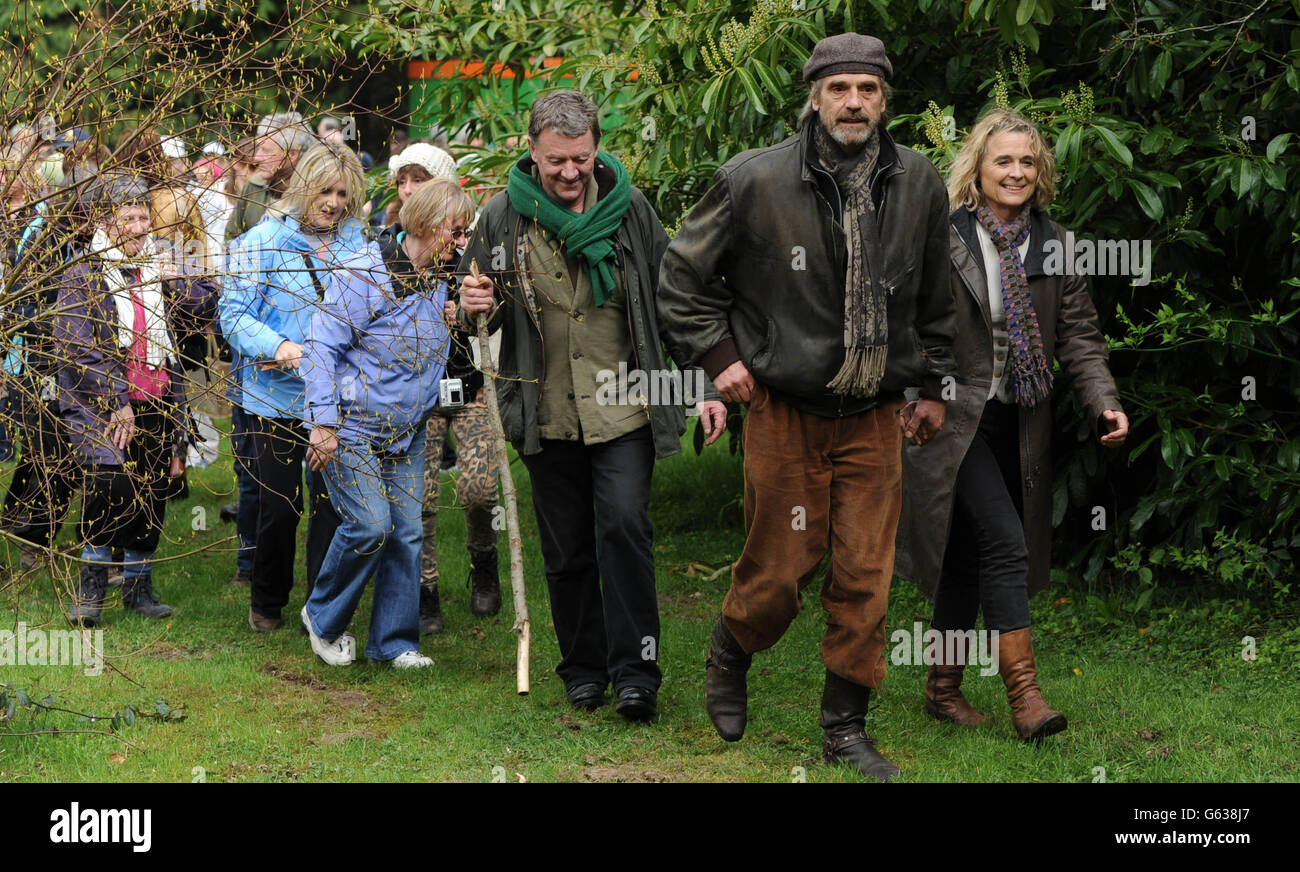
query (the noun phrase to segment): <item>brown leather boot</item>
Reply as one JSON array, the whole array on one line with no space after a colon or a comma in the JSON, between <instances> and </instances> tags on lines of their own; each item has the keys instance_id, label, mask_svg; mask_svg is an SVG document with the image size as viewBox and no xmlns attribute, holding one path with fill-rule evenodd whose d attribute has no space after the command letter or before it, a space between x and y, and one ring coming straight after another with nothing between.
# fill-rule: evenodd
<instances>
[{"instance_id":1,"label":"brown leather boot","mask_svg":"<svg viewBox=\"0 0 1300 872\"><path fill-rule=\"evenodd\" d=\"M998 650L999 670L1006 686L1014 725L1021 738L1026 741L1036 741L1066 729L1067 721L1063 715L1046 705L1036 678L1037 673L1032 648L1030 627L999 633Z\"/></svg>"},{"instance_id":2,"label":"brown leather boot","mask_svg":"<svg viewBox=\"0 0 1300 872\"><path fill-rule=\"evenodd\" d=\"M961 726L981 726L988 719L970 704L960 690L965 665L968 661L969 641L968 636L962 635L956 641L954 650L955 662L950 664L935 663L930 665L925 687L925 710L933 717L942 721L949 721Z\"/></svg>"}]
</instances>

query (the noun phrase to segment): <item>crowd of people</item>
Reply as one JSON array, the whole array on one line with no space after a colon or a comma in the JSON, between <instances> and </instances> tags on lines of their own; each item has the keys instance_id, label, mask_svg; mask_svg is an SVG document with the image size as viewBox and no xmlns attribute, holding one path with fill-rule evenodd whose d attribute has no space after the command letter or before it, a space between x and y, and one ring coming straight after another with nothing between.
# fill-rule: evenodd
<instances>
[{"instance_id":1,"label":"crowd of people","mask_svg":"<svg viewBox=\"0 0 1300 872\"><path fill-rule=\"evenodd\" d=\"M153 559L188 425L185 391L216 347L228 346L239 543L233 583L249 587L248 626L257 633L279 630L294 581L297 525L307 515L305 635L320 660L341 667L357 658L350 625L369 578L375 579L366 656L402 668L429 667L419 636L443 629L435 535L444 434L454 433L475 616L500 610L493 441L482 371L468 341L481 317L500 343L496 390L502 427L528 472L567 701L590 711L610 701L628 721L651 721L658 713L660 629L649 506L654 462L680 450L687 398L608 401L597 387L604 372L703 372L706 390L694 405L709 444L726 428L727 403L745 405L745 543L705 655L706 709L723 740L742 739L749 716L747 674L754 654L776 645L800 609L800 593L830 553L821 599L827 614L821 718L825 756L883 781L900 774L865 730L868 699L885 677L887 598L895 572L934 598L933 628L960 640L928 666L923 705L934 717L968 727L985 722L959 690L979 612L992 635L1016 731L1029 742L1066 729L1066 718L1043 701L1030 638L1029 596L1046 584L1049 554L1050 404L1055 379L1071 384L1102 445L1119 446L1129 431L1084 279L1047 271L1043 252L1066 232L1046 217L1058 181L1051 150L1033 122L1007 109L988 112L968 134L946 182L924 156L896 142L886 129L893 69L881 40L849 32L819 41L802 71L809 97L793 137L728 159L673 241L616 156L602 150L598 108L577 91L549 91L532 104L526 146L499 195L478 204L463 190L452 155L430 143L405 143L387 162L393 202L380 209L336 120L312 130L293 112L264 117L252 138L187 159L184 142L135 129L109 155L75 128L41 147L16 129L5 152L5 267L20 276L56 276L5 288L25 309L5 308L12 340L4 365L23 450L3 511L6 529L33 548L48 548L73 495L81 490L82 572L70 618L86 626L101 620L110 567L120 560L124 605L155 619L172 614L152 587ZM203 270L176 270L177 250L198 254Z\"/></svg>"},{"instance_id":2,"label":"crowd of people","mask_svg":"<svg viewBox=\"0 0 1300 872\"><path fill-rule=\"evenodd\" d=\"M459 489L472 518L474 614L495 615L501 606L490 512L496 496L483 401L436 414L443 375L463 376L473 397L475 368L463 330L453 333L455 244L463 243L476 206L461 189L451 154L429 142L406 143L389 158L392 208L379 208L384 191L368 192L362 169L373 161L342 142L338 120L325 119L314 134L297 112L263 116L251 138L231 143L208 142L191 159L184 139L139 128L125 130L110 151L80 127L46 138L22 124L9 131L0 173L7 204L3 223L6 428L20 443L20 459L4 502L3 526L22 547L21 566L31 569L48 553L78 492L81 570L68 617L82 627L100 624L111 587L120 586L123 606L155 619L173 614L154 588L153 567L169 499L183 498L188 447L199 437L195 423L198 394L223 387L232 411L231 445L239 499L221 512L236 524L238 543L232 584L249 588L248 626L259 633L279 629L294 579L296 530L307 507L306 568L312 607L348 619L367 578L378 577L369 655L402 668L431 665L418 651L419 634L441 631L434 529L446 421L453 420L463 468ZM383 479L387 461L400 455L421 486ZM423 572L429 583L410 589L418 630L408 632L403 585ZM366 487L377 483L393 508L381 518ZM302 632L321 648L304 608ZM431 474L424 474L425 441L430 441Z\"/></svg>"}]
</instances>

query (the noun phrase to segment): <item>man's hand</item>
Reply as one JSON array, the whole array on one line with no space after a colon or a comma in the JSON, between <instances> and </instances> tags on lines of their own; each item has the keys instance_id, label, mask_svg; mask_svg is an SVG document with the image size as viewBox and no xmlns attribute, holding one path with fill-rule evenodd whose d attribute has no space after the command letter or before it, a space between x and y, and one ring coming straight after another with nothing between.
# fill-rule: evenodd
<instances>
[{"instance_id":1,"label":"man's hand","mask_svg":"<svg viewBox=\"0 0 1300 872\"><path fill-rule=\"evenodd\" d=\"M300 366L303 349L299 344L286 340L280 344L275 353L275 365L281 368L289 370L295 369Z\"/></svg>"},{"instance_id":2,"label":"man's hand","mask_svg":"<svg viewBox=\"0 0 1300 872\"><path fill-rule=\"evenodd\" d=\"M472 314L489 311L492 307L493 303L494 286L490 278L484 275L468 275L463 278L460 285L460 306L466 312Z\"/></svg>"},{"instance_id":3,"label":"man's hand","mask_svg":"<svg viewBox=\"0 0 1300 872\"><path fill-rule=\"evenodd\" d=\"M125 450L133 437L134 431L134 414L131 406L127 404L112 413L109 420L108 435L111 443L120 450Z\"/></svg>"},{"instance_id":4,"label":"man's hand","mask_svg":"<svg viewBox=\"0 0 1300 872\"><path fill-rule=\"evenodd\" d=\"M1126 415L1121 411L1107 410L1102 413L1102 418L1110 432L1100 437L1101 444L1109 448L1116 448L1123 444L1129 432L1129 422Z\"/></svg>"},{"instance_id":5,"label":"man's hand","mask_svg":"<svg viewBox=\"0 0 1300 872\"><path fill-rule=\"evenodd\" d=\"M710 445L717 441L726 429L727 417L726 407L722 402L716 401L701 402L697 405L701 423L704 429L705 439L705 446Z\"/></svg>"},{"instance_id":6,"label":"man's hand","mask_svg":"<svg viewBox=\"0 0 1300 872\"><path fill-rule=\"evenodd\" d=\"M945 417L946 407L943 402L923 398L907 404L899 412L900 425L905 439L911 439L918 445L922 445L934 437L941 430Z\"/></svg>"},{"instance_id":7,"label":"man's hand","mask_svg":"<svg viewBox=\"0 0 1300 872\"><path fill-rule=\"evenodd\" d=\"M317 472L323 471L332 459L338 445L337 433L333 428L317 426L312 429L306 456L310 469Z\"/></svg>"},{"instance_id":8,"label":"man's hand","mask_svg":"<svg viewBox=\"0 0 1300 872\"><path fill-rule=\"evenodd\" d=\"M730 365L713 379L715 385L724 400L732 402L748 403L752 396L755 385L752 375L743 362L738 360Z\"/></svg>"}]
</instances>

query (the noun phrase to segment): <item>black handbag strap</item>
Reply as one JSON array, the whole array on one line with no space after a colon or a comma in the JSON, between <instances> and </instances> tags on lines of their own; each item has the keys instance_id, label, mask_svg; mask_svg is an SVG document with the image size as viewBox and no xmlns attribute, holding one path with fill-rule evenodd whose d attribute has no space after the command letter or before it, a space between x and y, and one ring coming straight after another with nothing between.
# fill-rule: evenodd
<instances>
[{"instance_id":1,"label":"black handbag strap","mask_svg":"<svg viewBox=\"0 0 1300 872\"><path fill-rule=\"evenodd\" d=\"M317 294L318 302L323 302L325 294L325 290L322 283L319 278L310 258L306 252L302 252L301 255L304 263L311 277L312 282Z\"/></svg>"}]
</instances>

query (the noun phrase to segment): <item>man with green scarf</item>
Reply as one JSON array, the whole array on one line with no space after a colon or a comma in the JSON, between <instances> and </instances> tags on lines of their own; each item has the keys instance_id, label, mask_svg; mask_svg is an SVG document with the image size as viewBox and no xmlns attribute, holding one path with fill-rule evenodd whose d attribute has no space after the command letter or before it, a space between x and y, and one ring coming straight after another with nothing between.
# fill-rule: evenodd
<instances>
[{"instance_id":1,"label":"man with green scarf","mask_svg":"<svg viewBox=\"0 0 1300 872\"><path fill-rule=\"evenodd\" d=\"M725 428L725 408L713 390L698 398L679 391L647 398L632 390L606 390L614 372L640 372L654 385L667 381L668 362L658 335L657 297L660 260L669 241L655 213L616 158L599 150L600 128L596 106L582 94L563 90L538 98L529 114L529 152L511 170L506 192L486 204L461 262L461 310L468 320L491 310L490 330L503 330L497 392L504 430L529 471L561 661L557 668L571 705L592 711L605 703L606 686L613 685L619 713L632 721L649 720L657 714L659 624L648 504L654 460L678 452L685 427L684 404L698 402L709 443ZM676 372L678 386L694 383Z\"/></svg>"}]
</instances>

